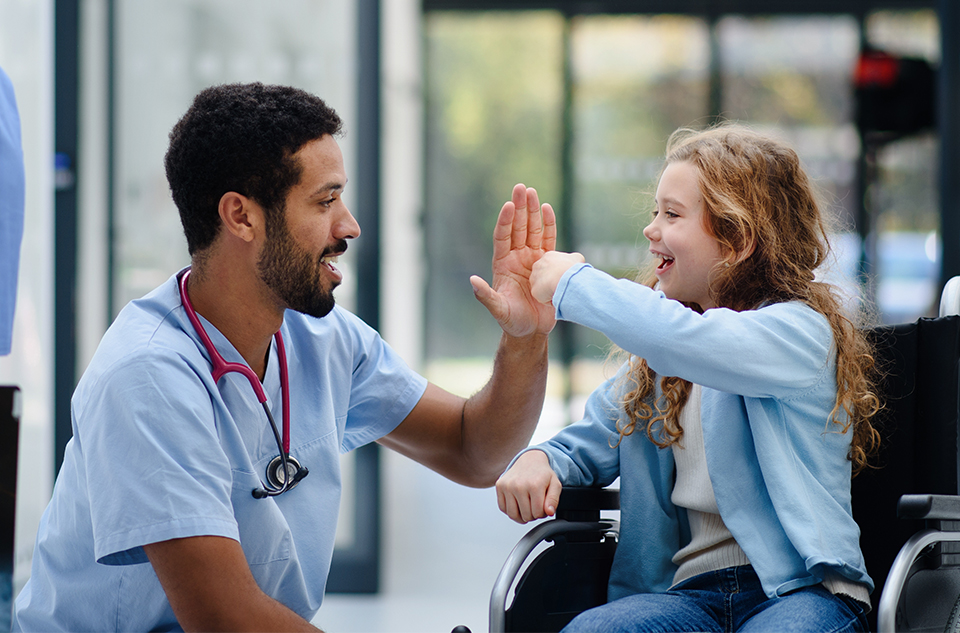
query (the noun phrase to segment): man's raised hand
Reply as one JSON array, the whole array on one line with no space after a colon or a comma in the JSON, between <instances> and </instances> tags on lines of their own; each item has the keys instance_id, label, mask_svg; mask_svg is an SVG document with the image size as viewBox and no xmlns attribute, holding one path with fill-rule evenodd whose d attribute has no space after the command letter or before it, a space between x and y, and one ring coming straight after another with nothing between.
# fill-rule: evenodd
<instances>
[{"instance_id":1,"label":"man's raised hand","mask_svg":"<svg viewBox=\"0 0 960 633\"><path fill-rule=\"evenodd\" d=\"M494 232L493 275L492 287L478 276L472 276L470 280L477 298L490 312L508 335L519 337L538 333L547 335L555 326L554 307L539 302L531 295L530 276L533 266L545 252L554 250L556 245L556 217L550 204L540 205L536 190L517 183L513 190L512 199L502 206Z\"/></svg>"}]
</instances>

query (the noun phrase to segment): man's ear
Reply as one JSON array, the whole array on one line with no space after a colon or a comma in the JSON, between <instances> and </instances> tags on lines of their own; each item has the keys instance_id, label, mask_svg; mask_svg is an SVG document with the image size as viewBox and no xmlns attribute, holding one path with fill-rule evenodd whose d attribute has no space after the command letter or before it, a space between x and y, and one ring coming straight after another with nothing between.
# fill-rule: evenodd
<instances>
[{"instance_id":1,"label":"man's ear","mask_svg":"<svg viewBox=\"0 0 960 633\"><path fill-rule=\"evenodd\" d=\"M218 209L225 230L246 242L252 242L263 225L263 211L252 199L233 191L224 193L219 202Z\"/></svg>"}]
</instances>

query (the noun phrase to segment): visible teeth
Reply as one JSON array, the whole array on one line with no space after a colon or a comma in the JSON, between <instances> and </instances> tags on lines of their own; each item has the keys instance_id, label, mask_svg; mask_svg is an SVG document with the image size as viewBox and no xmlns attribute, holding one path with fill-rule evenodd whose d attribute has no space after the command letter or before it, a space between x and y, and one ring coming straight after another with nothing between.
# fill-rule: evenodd
<instances>
[{"instance_id":1,"label":"visible teeth","mask_svg":"<svg viewBox=\"0 0 960 633\"><path fill-rule=\"evenodd\" d=\"M329 264L338 262L338 256L329 256L321 258L321 262L324 264Z\"/></svg>"}]
</instances>

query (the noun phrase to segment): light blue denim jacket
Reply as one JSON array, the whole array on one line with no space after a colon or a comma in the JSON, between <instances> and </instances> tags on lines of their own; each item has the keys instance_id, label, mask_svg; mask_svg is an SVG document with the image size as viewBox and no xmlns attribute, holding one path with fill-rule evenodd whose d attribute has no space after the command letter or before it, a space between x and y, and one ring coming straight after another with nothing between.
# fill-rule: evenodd
<instances>
[{"instance_id":1,"label":"light blue denim jacket","mask_svg":"<svg viewBox=\"0 0 960 633\"><path fill-rule=\"evenodd\" d=\"M847 457L852 434L827 421L836 399L835 355L830 326L823 316L802 302L778 303L742 313L718 307L701 315L643 285L613 278L587 265L577 265L565 273L553 297L557 318L599 330L625 351L645 359L658 376L679 376L702 386L701 414L708 469L722 518L753 565L769 598L821 582L827 569L873 589L859 546L859 529L852 517L850 493L851 465ZM672 450L657 448L647 437L643 425L617 445L616 421L622 414L619 379L626 367L589 397L583 420L541 445L564 486L608 485L620 476L621 504L620 541L610 578L609 600L640 592L660 592L670 587L676 567L670 559L690 539L685 512L670 502L675 477Z\"/></svg>"}]
</instances>

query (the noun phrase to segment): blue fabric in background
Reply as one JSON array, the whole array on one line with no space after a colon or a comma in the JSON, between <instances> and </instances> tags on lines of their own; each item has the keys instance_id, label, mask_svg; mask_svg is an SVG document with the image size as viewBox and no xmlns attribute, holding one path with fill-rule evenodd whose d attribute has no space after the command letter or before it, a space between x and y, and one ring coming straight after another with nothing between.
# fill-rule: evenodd
<instances>
[{"instance_id":1,"label":"blue fabric in background","mask_svg":"<svg viewBox=\"0 0 960 633\"><path fill-rule=\"evenodd\" d=\"M25 178L19 117L12 82L0 67L0 356L9 354L11 350L13 323L17 288L20 248L23 231L25 192Z\"/></svg>"}]
</instances>

